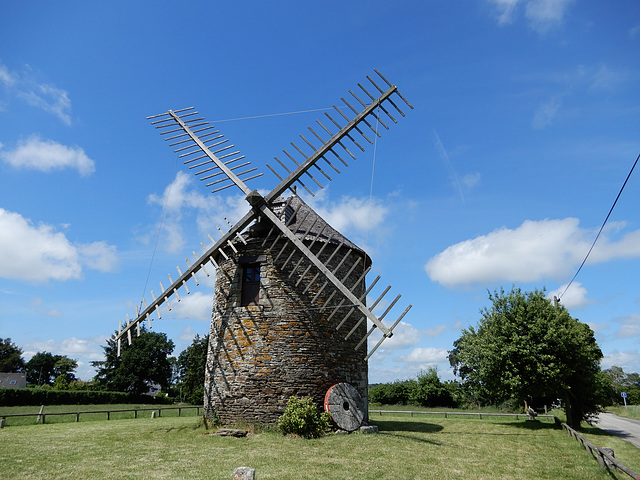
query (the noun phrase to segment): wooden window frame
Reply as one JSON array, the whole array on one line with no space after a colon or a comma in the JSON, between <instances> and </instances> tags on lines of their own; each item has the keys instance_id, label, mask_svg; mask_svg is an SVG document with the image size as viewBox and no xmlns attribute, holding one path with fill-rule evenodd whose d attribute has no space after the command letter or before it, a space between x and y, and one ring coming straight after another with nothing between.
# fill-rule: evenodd
<instances>
[{"instance_id":1,"label":"wooden window frame","mask_svg":"<svg viewBox=\"0 0 640 480\"><path fill-rule=\"evenodd\" d=\"M261 277L261 263L257 262L250 263L246 263L242 265L241 296L241 306L254 306L259 304Z\"/></svg>"}]
</instances>

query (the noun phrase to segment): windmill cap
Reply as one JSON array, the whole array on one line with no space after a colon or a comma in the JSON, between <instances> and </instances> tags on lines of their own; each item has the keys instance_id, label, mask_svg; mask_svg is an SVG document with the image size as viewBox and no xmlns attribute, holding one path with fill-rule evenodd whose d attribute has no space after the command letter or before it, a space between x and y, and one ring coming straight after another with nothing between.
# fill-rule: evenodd
<instances>
[{"instance_id":1,"label":"windmill cap","mask_svg":"<svg viewBox=\"0 0 640 480\"><path fill-rule=\"evenodd\" d=\"M283 222L288 224L289 229L303 241L310 241L329 242L336 245L343 245L362 254L365 258L367 266L371 264L371 259L366 252L335 229L314 210L299 197L296 194L286 199L280 197L272 202L273 211L280 217Z\"/></svg>"}]
</instances>

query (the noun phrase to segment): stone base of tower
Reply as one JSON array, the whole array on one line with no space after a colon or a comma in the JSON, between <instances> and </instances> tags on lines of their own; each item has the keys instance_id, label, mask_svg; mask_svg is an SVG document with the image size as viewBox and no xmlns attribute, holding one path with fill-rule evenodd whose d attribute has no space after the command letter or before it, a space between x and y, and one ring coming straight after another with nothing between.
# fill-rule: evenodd
<instances>
[{"instance_id":1,"label":"stone base of tower","mask_svg":"<svg viewBox=\"0 0 640 480\"><path fill-rule=\"evenodd\" d=\"M335 384L344 382L355 386L367 405L368 369L366 357L366 342L356 351L356 346L366 333L366 321L361 322L349 339L343 339L362 317L353 315L345 321L339 332L335 327L351 307L343 308L343 314L327 319L335 309L320 306L338 303L322 292L313 304L309 302L318 289L304 290L305 281L298 286L288 278L287 271L275 266L273 256L259 249L262 240L250 241L237 258L220 262L217 274L208 356L205 375L205 414L217 416L224 425L240 422L274 424L283 413L291 396L310 397L320 406L328 389ZM261 259L260 298L256 305L241 306L243 258L257 258ZM358 296L364 292L364 282L353 292ZM362 272L361 268L351 276L358 278ZM351 265L342 266L345 276Z\"/></svg>"}]
</instances>

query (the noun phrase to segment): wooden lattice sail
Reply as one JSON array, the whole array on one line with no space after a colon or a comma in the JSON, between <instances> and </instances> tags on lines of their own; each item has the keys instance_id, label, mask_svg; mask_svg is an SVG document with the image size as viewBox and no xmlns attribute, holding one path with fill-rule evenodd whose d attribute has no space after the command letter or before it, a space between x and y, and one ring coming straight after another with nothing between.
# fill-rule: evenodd
<instances>
[{"instance_id":1,"label":"wooden lattice sail","mask_svg":"<svg viewBox=\"0 0 640 480\"><path fill-rule=\"evenodd\" d=\"M143 322L161 316L160 307L173 296L180 302L179 290L189 291L187 282L198 283L196 275L212 267L216 273L216 286L211 329L205 400L220 416L237 417L243 409L252 411L253 419L271 421L290 394L308 393L321 402L328 387L341 382L352 383L366 400L367 360L408 312L411 304L396 313L391 323L386 322L402 296L386 299L390 286L378 293L380 276L366 286L365 277L372 267L367 254L321 219L296 193L299 188L312 196L355 158L354 152L365 151L364 145L373 144L373 136L380 136L378 125L386 129L397 121L394 115L405 116L398 104L413 108L390 82L376 70L378 84L368 75L368 90L358 82L359 94L349 89L350 99L341 98L343 106L336 106L304 136L267 166L280 182L265 196L246 184L262 175L208 122L192 107L148 117L189 169L214 192L235 186L242 191L249 205L247 213L210 247L203 247L204 253L186 268L167 288L160 284L160 295L151 292L152 301L141 300L143 307L131 321L128 317L116 336L119 349L122 338L131 339L131 333ZM375 345L369 346L367 340L377 328L383 335ZM316 342L302 347L296 346L309 336ZM382 303L389 305L381 313L372 313ZM286 374L286 370L300 370L294 376ZM281 197L288 192L294 194L286 200ZM261 376L273 381L255 381ZM367 298L374 299L367 307Z\"/></svg>"}]
</instances>

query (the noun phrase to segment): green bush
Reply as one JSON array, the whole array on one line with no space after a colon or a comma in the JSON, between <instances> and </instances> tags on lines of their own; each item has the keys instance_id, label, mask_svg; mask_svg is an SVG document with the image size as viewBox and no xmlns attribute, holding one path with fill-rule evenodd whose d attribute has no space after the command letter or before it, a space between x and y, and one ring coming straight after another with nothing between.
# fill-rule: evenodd
<instances>
[{"instance_id":1,"label":"green bush","mask_svg":"<svg viewBox=\"0 0 640 480\"><path fill-rule=\"evenodd\" d=\"M26 389L8 388L0 389L0 406L52 405L110 404L133 403L158 403L162 404L171 403L172 398L155 398L150 396L130 394L121 392L101 391L66 390L55 390L48 386L48 388L30 388Z\"/></svg>"},{"instance_id":2,"label":"green bush","mask_svg":"<svg viewBox=\"0 0 640 480\"><path fill-rule=\"evenodd\" d=\"M326 412L319 412L318 408L311 397L299 398L296 395L289 398L288 404L283 415L278 419L278 428L285 434L297 435L306 438L317 438L322 436L330 427L330 415Z\"/></svg>"},{"instance_id":3,"label":"green bush","mask_svg":"<svg viewBox=\"0 0 640 480\"><path fill-rule=\"evenodd\" d=\"M373 385L369 386L369 401L372 403L376 403L390 405L407 405L412 391L415 388L416 380L396 380L395 382L382 384Z\"/></svg>"}]
</instances>

